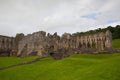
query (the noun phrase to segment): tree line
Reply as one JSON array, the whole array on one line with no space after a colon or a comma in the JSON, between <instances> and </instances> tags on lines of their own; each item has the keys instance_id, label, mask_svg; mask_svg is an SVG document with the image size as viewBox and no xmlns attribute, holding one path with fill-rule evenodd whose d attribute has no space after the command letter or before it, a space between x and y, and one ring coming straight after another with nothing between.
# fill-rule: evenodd
<instances>
[{"instance_id":1,"label":"tree line","mask_svg":"<svg viewBox=\"0 0 120 80\"><path fill-rule=\"evenodd\" d=\"M109 26L106 28L99 28L94 30L90 30L85 32L77 32L73 34L77 35L75 34L79 35L92 34L94 34L100 32L104 32L108 30L112 33L112 38L115 39L120 39L120 25L115 25L117 26Z\"/></svg>"}]
</instances>

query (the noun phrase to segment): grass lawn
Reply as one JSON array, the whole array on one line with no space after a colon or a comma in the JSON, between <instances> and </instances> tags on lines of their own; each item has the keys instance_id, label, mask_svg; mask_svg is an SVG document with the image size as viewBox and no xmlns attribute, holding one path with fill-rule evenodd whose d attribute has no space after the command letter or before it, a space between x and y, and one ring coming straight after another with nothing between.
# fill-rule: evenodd
<instances>
[{"instance_id":1,"label":"grass lawn","mask_svg":"<svg viewBox=\"0 0 120 80\"><path fill-rule=\"evenodd\" d=\"M32 64L29 64L15 67L0 71L0 80L119 80L120 78L120 54L97 54L99 55L91 54L78 54L74 55L71 55L73 56L60 60L54 60L50 58L46 58L42 59L39 61ZM5 57L6 61L7 59L8 61L5 62L6 65L8 65L14 61L12 60L18 60L18 62L20 62L24 60L19 58L13 57ZM27 60L28 60L35 57L28 57ZM2 65L4 65L3 63L2 61ZM1 61L0 64L1 66ZM2 59L4 59L3 57ZM9 60L10 59L10 62Z\"/></svg>"}]
</instances>

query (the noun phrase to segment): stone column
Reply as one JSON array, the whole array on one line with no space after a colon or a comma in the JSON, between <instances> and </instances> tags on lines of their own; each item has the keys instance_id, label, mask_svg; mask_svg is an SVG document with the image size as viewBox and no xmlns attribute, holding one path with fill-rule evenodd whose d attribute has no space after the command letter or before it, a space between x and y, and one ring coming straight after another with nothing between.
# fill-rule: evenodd
<instances>
[{"instance_id":1,"label":"stone column","mask_svg":"<svg viewBox=\"0 0 120 80\"><path fill-rule=\"evenodd\" d=\"M98 47L98 42L97 38L94 39L95 46L96 50Z\"/></svg>"},{"instance_id":2,"label":"stone column","mask_svg":"<svg viewBox=\"0 0 120 80\"><path fill-rule=\"evenodd\" d=\"M9 48L13 47L11 45L11 39L9 39L9 43L8 48Z\"/></svg>"},{"instance_id":3,"label":"stone column","mask_svg":"<svg viewBox=\"0 0 120 80\"><path fill-rule=\"evenodd\" d=\"M90 39L90 48L92 48L92 39Z\"/></svg>"},{"instance_id":4,"label":"stone column","mask_svg":"<svg viewBox=\"0 0 120 80\"><path fill-rule=\"evenodd\" d=\"M7 42L5 38L4 41L4 48L6 48L7 44L6 46Z\"/></svg>"},{"instance_id":5,"label":"stone column","mask_svg":"<svg viewBox=\"0 0 120 80\"><path fill-rule=\"evenodd\" d=\"M97 42L97 49L100 50L100 44L101 46L100 40L98 37Z\"/></svg>"},{"instance_id":6,"label":"stone column","mask_svg":"<svg viewBox=\"0 0 120 80\"><path fill-rule=\"evenodd\" d=\"M104 44L102 39L101 42L101 50L104 50Z\"/></svg>"},{"instance_id":7,"label":"stone column","mask_svg":"<svg viewBox=\"0 0 120 80\"><path fill-rule=\"evenodd\" d=\"M0 39L0 48L2 48L2 39Z\"/></svg>"},{"instance_id":8,"label":"stone column","mask_svg":"<svg viewBox=\"0 0 120 80\"><path fill-rule=\"evenodd\" d=\"M107 48L112 48L112 33L108 30L107 32L106 30L105 37L106 37L105 46Z\"/></svg>"},{"instance_id":9,"label":"stone column","mask_svg":"<svg viewBox=\"0 0 120 80\"><path fill-rule=\"evenodd\" d=\"M11 38L7 38L6 41L6 48L9 49L9 39Z\"/></svg>"},{"instance_id":10,"label":"stone column","mask_svg":"<svg viewBox=\"0 0 120 80\"><path fill-rule=\"evenodd\" d=\"M106 48L111 48L112 47L112 43L110 39L109 41L109 38L106 38L105 45Z\"/></svg>"}]
</instances>

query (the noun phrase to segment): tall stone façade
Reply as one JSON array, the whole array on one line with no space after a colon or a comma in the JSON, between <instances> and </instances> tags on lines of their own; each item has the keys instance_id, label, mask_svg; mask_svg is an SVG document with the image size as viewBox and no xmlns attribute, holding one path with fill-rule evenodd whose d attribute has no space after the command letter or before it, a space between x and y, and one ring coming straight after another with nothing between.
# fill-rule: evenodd
<instances>
[{"instance_id":1,"label":"tall stone fa\u00e7ade","mask_svg":"<svg viewBox=\"0 0 120 80\"><path fill-rule=\"evenodd\" d=\"M49 56L50 54L51 53L56 52L61 54L62 53L66 54L83 53L85 52L88 53L96 51L101 50L111 49L112 47L112 35L110 31L108 30L109 31L93 34L81 35L77 35L73 34L65 33L61 36L57 35L57 33L55 33L52 35L48 33L46 36L46 32L42 31L36 32L32 34L29 34L25 36L24 34L17 34L16 37L12 37L0 36L0 55L7 55L11 56L13 55L25 57L25 56L36 55L43 57L45 56Z\"/></svg>"}]
</instances>

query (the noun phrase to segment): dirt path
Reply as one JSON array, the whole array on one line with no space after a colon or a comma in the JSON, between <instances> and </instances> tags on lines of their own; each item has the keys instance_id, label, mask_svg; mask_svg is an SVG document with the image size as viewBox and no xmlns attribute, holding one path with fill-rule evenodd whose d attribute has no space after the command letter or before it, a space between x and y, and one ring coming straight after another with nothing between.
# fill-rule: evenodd
<instances>
[{"instance_id":1,"label":"dirt path","mask_svg":"<svg viewBox=\"0 0 120 80\"><path fill-rule=\"evenodd\" d=\"M23 65L28 64L30 64L38 61L42 58L38 57L32 60L23 62L16 64L11 65L3 67L0 68L0 70L2 70L14 67Z\"/></svg>"}]
</instances>

